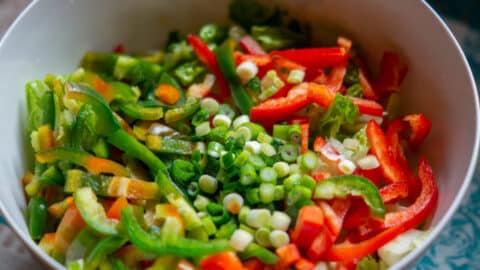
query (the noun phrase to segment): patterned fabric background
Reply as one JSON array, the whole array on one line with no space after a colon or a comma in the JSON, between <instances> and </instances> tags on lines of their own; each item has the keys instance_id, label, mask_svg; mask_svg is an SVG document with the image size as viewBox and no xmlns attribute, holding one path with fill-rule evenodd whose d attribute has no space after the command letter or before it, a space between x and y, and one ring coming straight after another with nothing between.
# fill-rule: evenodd
<instances>
[{"instance_id":1,"label":"patterned fabric background","mask_svg":"<svg viewBox=\"0 0 480 270\"><path fill-rule=\"evenodd\" d=\"M420 270L479 269L480 247L480 242L476 241L476 236L480 234L480 168L478 168L471 186L463 203L444 232L417 265L416 269ZM478 83L480 83L480 17L477 13L480 9L480 0L459 0L455 1L437 0L430 0L429 3L444 17L462 46L469 61ZM4 219L0 215L0 269L42 269L22 243L12 232L5 223ZM0 0L0 37L14 18L30 0Z\"/></svg>"}]
</instances>

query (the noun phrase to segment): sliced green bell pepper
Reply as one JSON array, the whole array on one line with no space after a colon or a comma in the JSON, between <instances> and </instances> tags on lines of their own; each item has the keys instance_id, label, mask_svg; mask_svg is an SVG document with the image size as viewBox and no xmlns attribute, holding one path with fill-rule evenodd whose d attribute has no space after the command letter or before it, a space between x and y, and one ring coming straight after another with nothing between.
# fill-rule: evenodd
<instances>
[{"instance_id":1,"label":"sliced green bell pepper","mask_svg":"<svg viewBox=\"0 0 480 270\"><path fill-rule=\"evenodd\" d=\"M110 236L103 239L98 242L98 243L89 254L85 259L85 263L84 270L95 270L106 256L112 253L121 247L127 242L126 238L119 236Z\"/></svg>"},{"instance_id":2,"label":"sliced green bell pepper","mask_svg":"<svg viewBox=\"0 0 480 270\"><path fill-rule=\"evenodd\" d=\"M47 201L43 198L35 197L30 199L27 208L27 219L29 232L33 240L37 240L41 239L45 232L46 225L47 211Z\"/></svg>"},{"instance_id":3,"label":"sliced green bell pepper","mask_svg":"<svg viewBox=\"0 0 480 270\"><path fill-rule=\"evenodd\" d=\"M161 236L150 234L143 229L135 218L132 208L129 206L122 209L121 214L121 221L124 229L130 241L141 250L158 256L165 255L174 255L188 258L205 256L211 254L220 252L229 249L230 246L228 241L220 240L213 240L206 242L180 237L173 238L169 237L163 237L163 235L167 236L169 232L163 231L160 232Z\"/></svg>"},{"instance_id":4,"label":"sliced green bell pepper","mask_svg":"<svg viewBox=\"0 0 480 270\"><path fill-rule=\"evenodd\" d=\"M135 119L146 120L157 120L162 118L164 114L163 112L163 108L152 102L146 101L141 102L124 104L120 106L121 111L126 114L126 115Z\"/></svg>"},{"instance_id":5,"label":"sliced green bell pepper","mask_svg":"<svg viewBox=\"0 0 480 270\"><path fill-rule=\"evenodd\" d=\"M194 145L190 141L175 139L168 138L164 138L160 136L152 135L148 135L146 139L146 144L149 149L156 153L166 154L189 155L192 153Z\"/></svg>"},{"instance_id":6,"label":"sliced green bell pepper","mask_svg":"<svg viewBox=\"0 0 480 270\"><path fill-rule=\"evenodd\" d=\"M112 219L107 218L105 211L102 205L98 203L96 195L90 187L85 187L77 190L74 194L75 205L78 209L80 214L85 222L89 227L91 229L101 234L108 235L118 235L119 231L119 224L118 220Z\"/></svg>"},{"instance_id":7,"label":"sliced green bell pepper","mask_svg":"<svg viewBox=\"0 0 480 270\"><path fill-rule=\"evenodd\" d=\"M170 123L179 121L184 119L192 115L198 110L200 109L200 103L199 99L195 98L188 98L184 104L178 107L170 109L165 113L165 121L168 125Z\"/></svg>"},{"instance_id":8,"label":"sliced green bell pepper","mask_svg":"<svg viewBox=\"0 0 480 270\"><path fill-rule=\"evenodd\" d=\"M239 257L243 260L249 259L254 257L262 261L263 263L268 264L274 264L278 261L278 257L273 253L267 249L257 244L253 243L250 243L244 251L239 254Z\"/></svg>"},{"instance_id":9,"label":"sliced green bell pepper","mask_svg":"<svg viewBox=\"0 0 480 270\"><path fill-rule=\"evenodd\" d=\"M251 99L243 87L237 75L235 68L235 64L234 60L233 53L234 44L232 40L227 40L220 46L216 52L217 60L221 70L230 87L233 99L235 103L242 113L248 115L253 104Z\"/></svg>"},{"instance_id":10,"label":"sliced green bell pepper","mask_svg":"<svg viewBox=\"0 0 480 270\"><path fill-rule=\"evenodd\" d=\"M345 175L341 176L336 176L325 179L316 184L313 197L315 199L322 199L345 198L348 196L360 196L369 207L372 214L377 217L383 218L385 214L385 208L377 187L372 182L365 178L353 175Z\"/></svg>"},{"instance_id":11,"label":"sliced green bell pepper","mask_svg":"<svg viewBox=\"0 0 480 270\"><path fill-rule=\"evenodd\" d=\"M73 241L68 248L65 257L66 263L79 260L85 257L89 253L90 253L93 248L98 241L99 237L96 233L91 230L87 228L79 232Z\"/></svg>"}]
</instances>

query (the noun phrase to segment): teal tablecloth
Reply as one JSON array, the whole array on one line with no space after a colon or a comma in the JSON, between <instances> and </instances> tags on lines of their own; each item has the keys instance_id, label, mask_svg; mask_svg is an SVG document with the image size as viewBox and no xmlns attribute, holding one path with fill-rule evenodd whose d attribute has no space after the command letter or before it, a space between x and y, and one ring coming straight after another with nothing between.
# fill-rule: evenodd
<instances>
[{"instance_id":1,"label":"teal tablecloth","mask_svg":"<svg viewBox=\"0 0 480 270\"><path fill-rule=\"evenodd\" d=\"M477 241L477 234L480 238L480 169L477 169L472 184L464 201L446 229L428 251L415 268L420 270L480 269L480 241ZM477 80L477 85L480 81L480 17L478 13L480 9L480 0L459 0L455 1L431 0L430 2L446 20L463 48ZM27 269L33 267L38 270L38 265L18 240L13 235L6 225L2 217L0 215L0 269ZM15 256L16 264L9 264L8 256Z\"/></svg>"}]
</instances>

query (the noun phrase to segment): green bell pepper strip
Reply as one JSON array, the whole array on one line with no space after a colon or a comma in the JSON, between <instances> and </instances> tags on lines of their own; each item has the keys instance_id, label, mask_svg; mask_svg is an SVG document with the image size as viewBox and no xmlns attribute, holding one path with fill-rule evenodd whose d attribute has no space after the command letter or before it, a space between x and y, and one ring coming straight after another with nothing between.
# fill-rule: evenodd
<instances>
[{"instance_id":1,"label":"green bell pepper strip","mask_svg":"<svg viewBox=\"0 0 480 270\"><path fill-rule=\"evenodd\" d=\"M47 201L43 198L35 197L30 199L27 208L27 213L28 229L32 239L37 240L41 239L45 232L47 215Z\"/></svg>"},{"instance_id":2,"label":"green bell pepper strip","mask_svg":"<svg viewBox=\"0 0 480 270\"><path fill-rule=\"evenodd\" d=\"M92 250L99 239L98 235L90 229L86 228L79 232L73 241L68 248L65 257L66 263L76 261L85 257Z\"/></svg>"},{"instance_id":3,"label":"green bell pepper strip","mask_svg":"<svg viewBox=\"0 0 480 270\"><path fill-rule=\"evenodd\" d=\"M147 233L140 225L134 215L133 210L129 205L121 210L121 222L126 233L126 234L131 242L142 251L159 256L166 255L174 255L182 257L200 257L224 251L230 248L229 242L222 240L213 240L206 242L180 237L174 239L168 238L170 239L163 238L156 235ZM161 232L164 234L168 234L168 232Z\"/></svg>"},{"instance_id":4,"label":"green bell pepper strip","mask_svg":"<svg viewBox=\"0 0 480 270\"><path fill-rule=\"evenodd\" d=\"M98 242L98 243L89 254L85 259L85 263L84 270L93 270L97 268L104 258L108 255L112 253L124 245L127 241L126 237L116 236L110 236L103 239Z\"/></svg>"},{"instance_id":5,"label":"green bell pepper strip","mask_svg":"<svg viewBox=\"0 0 480 270\"><path fill-rule=\"evenodd\" d=\"M81 62L81 66L86 69L113 77L118 80L125 80L134 85L138 85L141 89L147 89L157 82L163 70L162 66L138 59L130 56L106 53L87 52Z\"/></svg>"},{"instance_id":6,"label":"green bell pepper strip","mask_svg":"<svg viewBox=\"0 0 480 270\"><path fill-rule=\"evenodd\" d=\"M127 154L144 162L158 179L157 183L161 183L162 191L164 195L167 195L173 193L178 196L184 196L183 192L178 188L174 182L170 179L166 165L153 153L144 145L142 144L130 135L123 129L102 97L88 87L84 87L70 83L66 84L67 93L78 99L91 105L96 113L97 117L96 125L96 129L99 134L107 137L107 141ZM200 106L197 99L198 107Z\"/></svg>"},{"instance_id":7,"label":"green bell pepper strip","mask_svg":"<svg viewBox=\"0 0 480 270\"><path fill-rule=\"evenodd\" d=\"M38 180L40 181L41 185L45 184L50 185L64 186L64 178L62 174L57 168L56 166L49 166L40 176Z\"/></svg>"},{"instance_id":8,"label":"green bell pepper strip","mask_svg":"<svg viewBox=\"0 0 480 270\"><path fill-rule=\"evenodd\" d=\"M163 112L163 108L152 102L146 101L141 102L124 104L120 106L120 110L126 115L135 119L146 120L157 120L162 118L164 114Z\"/></svg>"},{"instance_id":9,"label":"green bell pepper strip","mask_svg":"<svg viewBox=\"0 0 480 270\"><path fill-rule=\"evenodd\" d=\"M361 196L365 202L369 207L372 214L377 217L383 218L385 214L385 208L377 187L372 182L365 178L353 175L344 175L342 176L336 176L325 179L316 184L313 196L314 199L322 199L345 198L350 195L353 196Z\"/></svg>"},{"instance_id":10,"label":"green bell pepper strip","mask_svg":"<svg viewBox=\"0 0 480 270\"><path fill-rule=\"evenodd\" d=\"M239 254L239 257L243 260L245 260L254 257L266 264L275 264L278 260L278 256L277 256L273 253L267 249L257 244L253 243L252 243L247 246L245 250Z\"/></svg>"},{"instance_id":11,"label":"green bell pepper strip","mask_svg":"<svg viewBox=\"0 0 480 270\"><path fill-rule=\"evenodd\" d=\"M234 60L233 53L234 44L232 40L227 40L217 49L216 54L219 66L222 72L229 84L234 102L243 114L249 114L250 109L253 105L252 101L245 90L241 84L239 79L236 73Z\"/></svg>"},{"instance_id":12,"label":"green bell pepper strip","mask_svg":"<svg viewBox=\"0 0 480 270\"><path fill-rule=\"evenodd\" d=\"M75 149L82 150L90 150L89 147L94 144L98 137L95 130L96 122L96 116L90 104L83 104L80 109L77 115L72 129L71 142L71 147Z\"/></svg>"},{"instance_id":13,"label":"green bell pepper strip","mask_svg":"<svg viewBox=\"0 0 480 270\"><path fill-rule=\"evenodd\" d=\"M166 196L169 203L173 205L175 207L182 218L184 222L186 231L187 230L191 230L202 226L202 222L200 218L195 210L184 197L175 196L174 194L170 194Z\"/></svg>"},{"instance_id":14,"label":"green bell pepper strip","mask_svg":"<svg viewBox=\"0 0 480 270\"><path fill-rule=\"evenodd\" d=\"M170 109L166 111L164 119L165 119L165 123L170 124L170 123L179 121L189 117L195 113L196 111L200 109L200 100L196 98L188 98L184 104L178 107Z\"/></svg>"},{"instance_id":15,"label":"green bell pepper strip","mask_svg":"<svg viewBox=\"0 0 480 270\"><path fill-rule=\"evenodd\" d=\"M129 270L129 269L119 258L115 257L114 257L111 259L112 265L113 270Z\"/></svg>"},{"instance_id":16,"label":"green bell pepper strip","mask_svg":"<svg viewBox=\"0 0 480 270\"><path fill-rule=\"evenodd\" d=\"M39 163L51 163L59 161L69 161L75 164L86 168L89 172L98 174L103 173L111 173L117 176L128 176L129 174L128 170L120 164L110 160L98 158L85 152L71 149L63 148L55 148L55 149L47 151L40 152L35 155L36 159Z\"/></svg>"},{"instance_id":17,"label":"green bell pepper strip","mask_svg":"<svg viewBox=\"0 0 480 270\"><path fill-rule=\"evenodd\" d=\"M119 235L119 224L118 220L112 219L107 218L105 211L102 205L98 203L96 195L90 187L84 187L77 190L74 194L75 205L78 209L80 214L87 225L93 230L101 234L108 235Z\"/></svg>"},{"instance_id":18,"label":"green bell pepper strip","mask_svg":"<svg viewBox=\"0 0 480 270\"><path fill-rule=\"evenodd\" d=\"M147 148L156 153L166 154L189 155L192 153L194 145L189 141L176 139L166 138L160 136L154 135L148 135L146 139L146 144Z\"/></svg>"},{"instance_id":19,"label":"green bell pepper strip","mask_svg":"<svg viewBox=\"0 0 480 270\"><path fill-rule=\"evenodd\" d=\"M33 81L26 84L25 88L27 100L28 116L28 130L30 134L33 131L38 129L41 125L49 124L52 129L55 127L55 114L54 93L45 82L41 81Z\"/></svg>"}]
</instances>

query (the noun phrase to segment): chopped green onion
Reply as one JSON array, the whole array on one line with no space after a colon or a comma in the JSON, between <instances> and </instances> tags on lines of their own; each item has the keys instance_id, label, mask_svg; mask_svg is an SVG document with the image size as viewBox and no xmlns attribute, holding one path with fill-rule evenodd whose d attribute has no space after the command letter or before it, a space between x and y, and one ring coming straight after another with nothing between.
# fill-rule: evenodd
<instances>
[{"instance_id":1,"label":"chopped green onion","mask_svg":"<svg viewBox=\"0 0 480 270\"><path fill-rule=\"evenodd\" d=\"M276 150L275 149L271 144L265 143L261 143L260 147L260 151L265 155L269 157L271 157L275 155L276 154Z\"/></svg>"},{"instance_id":2,"label":"chopped green onion","mask_svg":"<svg viewBox=\"0 0 480 270\"><path fill-rule=\"evenodd\" d=\"M207 147L207 154L210 156L214 158L219 158L221 153L224 149L224 146L221 144L217 142L214 141L210 141Z\"/></svg>"},{"instance_id":3,"label":"chopped green onion","mask_svg":"<svg viewBox=\"0 0 480 270\"><path fill-rule=\"evenodd\" d=\"M288 131L288 136L287 139L296 144L300 143L302 133L300 125L291 125Z\"/></svg>"},{"instance_id":4,"label":"chopped green onion","mask_svg":"<svg viewBox=\"0 0 480 270\"><path fill-rule=\"evenodd\" d=\"M234 164L235 166L240 167L244 165L249 159L251 153L245 150L240 153L240 154L236 156Z\"/></svg>"},{"instance_id":5,"label":"chopped green onion","mask_svg":"<svg viewBox=\"0 0 480 270\"><path fill-rule=\"evenodd\" d=\"M210 236L215 234L217 230L217 229L210 216L207 215L201 218L203 226L203 227L208 235Z\"/></svg>"},{"instance_id":6,"label":"chopped green onion","mask_svg":"<svg viewBox=\"0 0 480 270\"><path fill-rule=\"evenodd\" d=\"M238 230L235 230L230 240L230 244L232 248L236 251L244 251L249 244L253 241L253 236L248 232L241 229L236 229Z\"/></svg>"},{"instance_id":7,"label":"chopped green onion","mask_svg":"<svg viewBox=\"0 0 480 270\"><path fill-rule=\"evenodd\" d=\"M285 197L285 187L282 185L276 185L274 191L274 201L276 201L283 200Z\"/></svg>"},{"instance_id":8,"label":"chopped green onion","mask_svg":"<svg viewBox=\"0 0 480 270\"><path fill-rule=\"evenodd\" d=\"M271 220L271 227L275 230L287 231L290 225L291 221L291 220L290 216L283 212L278 211L274 211Z\"/></svg>"},{"instance_id":9,"label":"chopped green onion","mask_svg":"<svg viewBox=\"0 0 480 270\"><path fill-rule=\"evenodd\" d=\"M241 229L249 233L253 236L255 233L255 229L252 228L244 224L240 224L239 227L239 229Z\"/></svg>"},{"instance_id":10,"label":"chopped green onion","mask_svg":"<svg viewBox=\"0 0 480 270\"><path fill-rule=\"evenodd\" d=\"M197 195L193 203L194 207L199 211L205 211L207 206L210 202L211 201L207 198L201 195Z\"/></svg>"},{"instance_id":11,"label":"chopped green onion","mask_svg":"<svg viewBox=\"0 0 480 270\"><path fill-rule=\"evenodd\" d=\"M255 242L264 247L269 247L271 246L270 239L270 233L271 233L269 229L265 227L263 227L258 229L257 229L254 236L255 236Z\"/></svg>"},{"instance_id":12,"label":"chopped green onion","mask_svg":"<svg viewBox=\"0 0 480 270\"><path fill-rule=\"evenodd\" d=\"M202 191L209 194L213 194L217 191L218 187L218 182L214 177L205 174L205 175L200 176L199 181L199 186Z\"/></svg>"},{"instance_id":13,"label":"chopped green onion","mask_svg":"<svg viewBox=\"0 0 480 270\"><path fill-rule=\"evenodd\" d=\"M255 169L255 168L252 164L248 163L247 163L241 167L240 172L240 180L239 180L242 185L250 185L256 182L257 180L257 175Z\"/></svg>"},{"instance_id":14,"label":"chopped green onion","mask_svg":"<svg viewBox=\"0 0 480 270\"><path fill-rule=\"evenodd\" d=\"M246 123L250 122L250 119L248 115L239 115L233 122L233 128L236 129L240 127L242 125Z\"/></svg>"},{"instance_id":15,"label":"chopped green onion","mask_svg":"<svg viewBox=\"0 0 480 270\"><path fill-rule=\"evenodd\" d=\"M291 175L284 180L283 184L286 190L286 191L290 191L293 187L300 184L301 175L297 173Z\"/></svg>"},{"instance_id":16,"label":"chopped green onion","mask_svg":"<svg viewBox=\"0 0 480 270\"><path fill-rule=\"evenodd\" d=\"M269 135L266 133L262 132L258 134L257 138L258 142L262 143L266 143L270 144L273 140L273 138Z\"/></svg>"},{"instance_id":17,"label":"chopped green onion","mask_svg":"<svg viewBox=\"0 0 480 270\"><path fill-rule=\"evenodd\" d=\"M209 115L215 115L219 110L219 104L214 98L208 97L207 98L203 98L200 103L201 108L209 112Z\"/></svg>"},{"instance_id":18,"label":"chopped green onion","mask_svg":"<svg viewBox=\"0 0 480 270\"><path fill-rule=\"evenodd\" d=\"M221 160L221 164L224 168L228 169L230 168L234 165L235 161L235 156L233 153L229 152L223 153L223 150L222 153Z\"/></svg>"},{"instance_id":19,"label":"chopped green onion","mask_svg":"<svg viewBox=\"0 0 480 270\"><path fill-rule=\"evenodd\" d=\"M248 127L242 126L236 129L236 136L238 137L242 137L246 140L244 141L249 141L252 137L252 133L250 129Z\"/></svg>"},{"instance_id":20,"label":"chopped green onion","mask_svg":"<svg viewBox=\"0 0 480 270\"><path fill-rule=\"evenodd\" d=\"M207 135L210 131L210 123L207 121L198 125L195 129L195 134L200 137L203 136Z\"/></svg>"},{"instance_id":21,"label":"chopped green onion","mask_svg":"<svg viewBox=\"0 0 480 270\"><path fill-rule=\"evenodd\" d=\"M227 195L226 195L223 200L223 204L224 208L228 210L230 213L234 214L238 214L240 211L244 203L244 199L243 198L240 194L236 193L231 193Z\"/></svg>"},{"instance_id":22,"label":"chopped green onion","mask_svg":"<svg viewBox=\"0 0 480 270\"><path fill-rule=\"evenodd\" d=\"M263 203L271 203L273 200L274 202L274 196L275 188L274 184L266 183L262 183L259 188L259 193L260 201Z\"/></svg>"},{"instance_id":23,"label":"chopped green onion","mask_svg":"<svg viewBox=\"0 0 480 270\"><path fill-rule=\"evenodd\" d=\"M289 164L289 174L291 175L295 174L299 174L302 173L302 170L301 170L299 165L296 163L291 163L293 164Z\"/></svg>"},{"instance_id":24,"label":"chopped green onion","mask_svg":"<svg viewBox=\"0 0 480 270\"><path fill-rule=\"evenodd\" d=\"M369 170L373 169L378 168L380 164L379 163L378 159L373 155L368 155L358 160L357 163L360 168L364 170Z\"/></svg>"},{"instance_id":25,"label":"chopped green onion","mask_svg":"<svg viewBox=\"0 0 480 270\"><path fill-rule=\"evenodd\" d=\"M215 203L209 203L206 208L208 213L213 216L222 215L225 210L222 205Z\"/></svg>"},{"instance_id":26,"label":"chopped green onion","mask_svg":"<svg viewBox=\"0 0 480 270\"><path fill-rule=\"evenodd\" d=\"M312 190L306 187L300 185L296 185L288 192L287 197L287 205L293 205L297 202L305 200L311 199L313 192Z\"/></svg>"},{"instance_id":27,"label":"chopped green onion","mask_svg":"<svg viewBox=\"0 0 480 270\"><path fill-rule=\"evenodd\" d=\"M318 155L311 151L309 151L305 153L300 157L300 165L302 168L302 169L310 171L313 170L318 167L319 163L319 160Z\"/></svg>"},{"instance_id":28,"label":"chopped green onion","mask_svg":"<svg viewBox=\"0 0 480 270\"><path fill-rule=\"evenodd\" d=\"M188 185L187 189L187 193L190 197L194 198L195 197L199 194L199 186L197 182L192 182Z\"/></svg>"},{"instance_id":29,"label":"chopped green onion","mask_svg":"<svg viewBox=\"0 0 480 270\"><path fill-rule=\"evenodd\" d=\"M188 182L195 174L194 168L193 164L187 161L179 159L177 159L173 161L171 169L172 175L175 180L184 183Z\"/></svg>"},{"instance_id":30,"label":"chopped green onion","mask_svg":"<svg viewBox=\"0 0 480 270\"><path fill-rule=\"evenodd\" d=\"M260 170L260 179L263 183L267 183L276 184L278 175L277 174L276 170L270 167L266 167Z\"/></svg>"},{"instance_id":31,"label":"chopped green onion","mask_svg":"<svg viewBox=\"0 0 480 270\"><path fill-rule=\"evenodd\" d=\"M237 228L237 226L235 222L231 221L229 222L224 224L220 227L215 236L215 238L224 239L230 239L233 234Z\"/></svg>"},{"instance_id":32,"label":"chopped green onion","mask_svg":"<svg viewBox=\"0 0 480 270\"><path fill-rule=\"evenodd\" d=\"M227 116L231 119L233 119L235 116L235 111L227 104L221 104L219 107L218 114L223 114Z\"/></svg>"},{"instance_id":33,"label":"chopped green onion","mask_svg":"<svg viewBox=\"0 0 480 270\"><path fill-rule=\"evenodd\" d=\"M285 145L281 145L279 148L280 155L283 160L287 162L294 162L296 159L298 155L298 146L291 144L287 144Z\"/></svg>"},{"instance_id":34,"label":"chopped green onion","mask_svg":"<svg viewBox=\"0 0 480 270\"><path fill-rule=\"evenodd\" d=\"M254 228L259 228L266 227L270 224L271 214L270 216L270 211L266 209L253 209L247 214L246 223L247 225Z\"/></svg>"},{"instance_id":35,"label":"chopped green onion","mask_svg":"<svg viewBox=\"0 0 480 270\"><path fill-rule=\"evenodd\" d=\"M273 168L276 172L278 176L278 177L282 178L288 175L290 171L290 167L289 167L288 163L281 161L280 161L273 164Z\"/></svg>"},{"instance_id":36,"label":"chopped green onion","mask_svg":"<svg viewBox=\"0 0 480 270\"><path fill-rule=\"evenodd\" d=\"M269 238L271 245L275 248L279 248L284 246L288 244L290 241L289 235L284 231L278 230L274 230L269 234Z\"/></svg>"},{"instance_id":37,"label":"chopped green onion","mask_svg":"<svg viewBox=\"0 0 480 270\"><path fill-rule=\"evenodd\" d=\"M240 209L240 211L238 215L238 219L240 223L246 223L246 219L248 214L250 211L250 207L246 206L242 206Z\"/></svg>"},{"instance_id":38,"label":"chopped green onion","mask_svg":"<svg viewBox=\"0 0 480 270\"><path fill-rule=\"evenodd\" d=\"M259 170L265 167L266 165L263 159L258 155L253 154L251 155L250 156L249 161L255 168L255 169Z\"/></svg>"},{"instance_id":39,"label":"chopped green onion","mask_svg":"<svg viewBox=\"0 0 480 270\"><path fill-rule=\"evenodd\" d=\"M298 69L294 69L290 71L287 80L287 82L291 84L299 84L303 82L305 75L305 71Z\"/></svg>"},{"instance_id":40,"label":"chopped green onion","mask_svg":"<svg viewBox=\"0 0 480 270\"><path fill-rule=\"evenodd\" d=\"M257 188L252 188L247 190L245 196L246 194L246 199L247 203L251 205L256 204L260 202L259 193L259 189Z\"/></svg>"},{"instance_id":41,"label":"chopped green onion","mask_svg":"<svg viewBox=\"0 0 480 270\"><path fill-rule=\"evenodd\" d=\"M198 110L193 116L191 120L192 125L196 127L203 123L209 119L209 112L203 109Z\"/></svg>"},{"instance_id":42,"label":"chopped green onion","mask_svg":"<svg viewBox=\"0 0 480 270\"><path fill-rule=\"evenodd\" d=\"M300 184L312 190L313 190L316 184L316 182L311 176L307 175L303 175L300 180Z\"/></svg>"},{"instance_id":43,"label":"chopped green onion","mask_svg":"<svg viewBox=\"0 0 480 270\"><path fill-rule=\"evenodd\" d=\"M254 154L259 154L261 149L261 144L259 142L255 141L247 141L245 144L244 149Z\"/></svg>"},{"instance_id":44,"label":"chopped green onion","mask_svg":"<svg viewBox=\"0 0 480 270\"><path fill-rule=\"evenodd\" d=\"M217 114L213 119L213 125L216 127L220 126L224 126L228 128L230 127L232 121L231 120L227 115L221 114Z\"/></svg>"}]
</instances>

